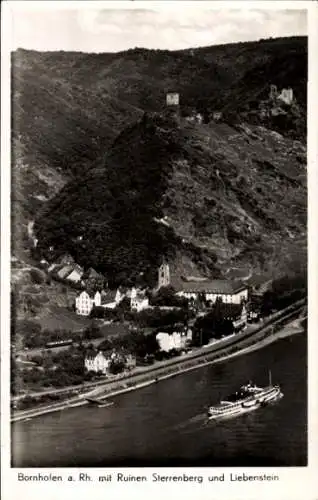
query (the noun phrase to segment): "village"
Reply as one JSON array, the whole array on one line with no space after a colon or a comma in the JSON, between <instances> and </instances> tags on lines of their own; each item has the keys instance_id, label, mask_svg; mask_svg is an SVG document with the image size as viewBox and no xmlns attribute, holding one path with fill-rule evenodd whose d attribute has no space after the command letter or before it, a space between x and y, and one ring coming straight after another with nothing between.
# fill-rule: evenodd
<instances>
[{"instance_id":1,"label":"village","mask_svg":"<svg viewBox=\"0 0 318 500\"><path fill-rule=\"evenodd\" d=\"M66 325L61 329L25 329L22 347L13 346L12 369L15 374L13 390L13 407L23 411L33 406L38 400L42 403L52 403L59 400L59 392L86 385L108 383L136 376L146 370L169 368L171 362L181 364L193 356L205 356L210 351L249 335L261 328L272 315L292 304L303 296L298 278L284 277L270 279L268 275L246 274L233 270L215 278L192 275L177 275L175 264L163 256L157 270L157 280L153 286L138 285L138 281L128 286L120 285L112 289L108 286L107 277L92 268L85 270L67 253L41 263L51 281L62 283L73 304L60 309L60 320L64 325L64 313L85 323L81 330L68 330Z\"/></svg>"},{"instance_id":2,"label":"village","mask_svg":"<svg viewBox=\"0 0 318 500\"><path fill-rule=\"evenodd\" d=\"M97 291L94 296L90 296L85 290L76 298L76 314L90 314L95 308L114 309L126 300L131 312L139 314L143 311L158 310L162 312L175 311L182 311L182 306L188 308L188 314L184 321L175 323L158 328L155 338L158 344L159 351L167 356L183 354L191 350L194 342L193 327L197 319L205 316L212 311L216 303L222 304L222 321L229 322L231 326L227 334L233 334L247 327L248 316L247 312L248 296L248 287L244 284L223 280L200 280L184 281L182 285L176 288L171 288L170 300L164 300L162 305L155 305L154 298L164 290L169 290L171 284L169 264L164 261L158 270L158 284L156 290L152 291L133 288L126 290L119 289L111 294L107 294ZM116 356L115 352L105 355L101 350L97 353L90 353L85 359L85 367L88 371L101 372L106 376ZM136 362L129 353L125 368L131 369ZM176 304L181 299L180 306L172 305L174 296ZM252 311L249 317L253 316ZM169 292L165 298L169 297Z\"/></svg>"},{"instance_id":3,"label":"village","mask_svg":"<svg viewBox=\"0 0 318 500\"><path fill-rule=\"evenodd\" d=\"M51 276L72 284L78 291L73 307L76 316L94 318L107 324L130 323L129 333L122 337L114 338L98 339L85 350L83 371L87 377L102 376L111 377L123 371L128 372L140 365L151 364L156 361L182 355L192 350L244 330L248 324L260 320L260 309L251 300L251 293L261 295L269 284L264 282L262 287L255 280L254 287L242 281L227 279L212 279L190 276L177 280L172 276L169 264L164 258L157 271L157 284L155 288L126 287L120 286L116 289L110 290L104 276L91 268L85 272L70 255L65 254L47 267ZM59 339L49 343L45 346L52 349L73 343L68 339Z\"/></svg>"}]
</instances>

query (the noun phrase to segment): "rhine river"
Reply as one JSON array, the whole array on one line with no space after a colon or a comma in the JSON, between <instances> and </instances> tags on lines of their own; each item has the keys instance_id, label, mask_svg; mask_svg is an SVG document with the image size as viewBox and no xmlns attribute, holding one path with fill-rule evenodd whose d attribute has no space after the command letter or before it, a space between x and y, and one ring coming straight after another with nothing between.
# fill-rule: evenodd
<instances>
[{"instance_id":1,"label":"rhine river","mask_svg":"<svg viewBox=\"0 0 318 500\"><path fill-rule=\"evenodd\" d=\"M77 407L12 424L12 465L18 467L83 467L124 466L306 466L307 459L307 343L305 334L299 334L281 340L259 350L162 381L134 392L116 396L112 407L99 408L91 406ZM207 422L206 413L208 406L216 403L244 383L250 380L259 385L267 385L269 369L272 373L272 382L280 384L285 397L279 402L238 418L216 423Z\"/></svg>"}]
</instances>

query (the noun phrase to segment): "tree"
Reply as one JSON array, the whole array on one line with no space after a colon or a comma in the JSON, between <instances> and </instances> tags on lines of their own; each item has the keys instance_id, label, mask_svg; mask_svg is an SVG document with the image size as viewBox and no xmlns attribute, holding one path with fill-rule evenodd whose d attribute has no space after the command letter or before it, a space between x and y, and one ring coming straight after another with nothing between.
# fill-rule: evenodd
<instances>
[{"instance_id":1,"label":"tree","mask_svg":"<svg viewBox=\"0 0 318 500\"><path fill-rule=\"evenodd\" d=\"M188 299L181 297L176 296L176 290L171 286L166 287L161 287L157 292L151 299L151 304L155 306L162 306L175 307L188 308Z\"/></svg>"},{"instance_id":2,"label":"tree","mask_svg":"<svg viewBox=\"0 0 318 500\"><path fill-rule=\"evenodd\" d=\"M125 364L123 360L121 359L116 359L115 357L115 359L111 361L109 368L110 373L115 374L121 373L124 369L125 368Z\"/></svg>"},{"instance_id":3,"label":"tree","mask_svg":"<svg viewBox=\"0 0 318 500\"><path fill-rule=\"evenodd\" d=\"M42 284L45 280L45 274L42 272L36 269L32 268L30 271L30 275L31 279L34 284Z\"/></svg>"},{"instance_id":4,"label":"tree","mask_svg":"<svg viewBox=\"0 0 318 500\"><path fill-rule=\"evenodd\" d=\"M93 324L89 327L83 332L83 338L89 340L98 338L102 337L101 331L99 327L98 326Z\"/></svg>"},{"instance_id":5,"label":"tree","mask_svg":"<svg viewBox=\"0 0 318 500\"><path fill-rule=\"evenodd\" d=\"M201 318L197 319L194 326L195 334L195 339L196 345L204 344L208 342L210 338L219 338L225 335L229 335L233 333L234 329L233 323L232 319L227 317L227 304L223 303L221 298L217 298L217 299L211 312Z\"/></svg>"},{"instance_id":6,"label":"tree","mask_svg":"<svg viewBox=\"0 0 318 500\"><path fill-rule=\"evenodd\" d=\"M91 311L90 313L90 317L93 318L104 318L106 309L104 307L100 306L94 306Z\"/></svg>"},{"instance_id":7,"label":"tree","mask_svg":"<svg viewBox=\"0 0 318 500\"><path fill-rule=\"evenodd\" d=\"M271 314L273 307L273 303L274 295L272 291L269 290L265 292L262 297L261 307L260 307L262 315L268 316L267 315Z\"/></svg>"},{"instance_id":8,"label":"tree","mask_svg":"<svg viewBox=\"0 0 318 500\"><path fill-rule=\"evenodd\" d=\"M130 300L129 298L125 296L121 301L116 307L116 310L120 315L128 311L130 311Z\"/></svg>"}]
</instances>

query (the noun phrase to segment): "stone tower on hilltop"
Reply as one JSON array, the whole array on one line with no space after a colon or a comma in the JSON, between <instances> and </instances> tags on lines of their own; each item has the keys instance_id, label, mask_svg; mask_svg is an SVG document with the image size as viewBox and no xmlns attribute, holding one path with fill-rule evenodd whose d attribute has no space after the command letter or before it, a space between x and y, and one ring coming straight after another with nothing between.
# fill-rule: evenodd
<instances>
[{"instance_id":1,"label":"stone tower on hilltop","mask_svg":"<svg viewBox=\"0 0 318 500\"><path fill-rule=\"evenodd\" d=\"M166 92L165 112L166 114L178 117L180 116L180 94L176 92L168 92L167 94Z\"/></svg>"},{"instance_id":2,"label":"stone tower on hilltop","mask_svg":"<svg viewBox=\"0 0 318 500\"><path fill-rule=\"evenodd\" d=\"M165 261L163 261L163 262L159 268L158 271L158 289L162 287L166 287L170 285L170 271L169 264Z\"/></svg>"},{"instance_id":3,"label":"stone tower on hilltop","mask_svg":"<svg viewBox=\"0 0 318 500\"><path fill-rule=\"evenodd\" d=\"M166 95L166 105L169 107L178 107L180 98L179 93L173 92L168 92Z\"/></svg>"}]
</instances>

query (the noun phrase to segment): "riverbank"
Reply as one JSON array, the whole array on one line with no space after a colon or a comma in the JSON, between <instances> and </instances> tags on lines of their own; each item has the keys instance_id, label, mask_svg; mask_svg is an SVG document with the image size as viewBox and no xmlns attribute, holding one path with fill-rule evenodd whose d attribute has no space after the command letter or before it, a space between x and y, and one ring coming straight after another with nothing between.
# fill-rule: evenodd
<instances>
[{"instance_id":1,"label":"riverbank","mask_svg":"<svg viewBox=\"0 0 318 500\"><path fill-rule=\"evenodd\" d=\"M141 388L167 379L211 364L223 362L235 356L243 355L265 346L282 338L302 332L303 330L301 326L293 321L286 326L275 332L272 325L267 325L263 328L247 336L242 334L241 338L232 339L224 339L223 344L209 346L211 349L205 348L200 349L200 353L196 352L191 356L183 357L161 366L155 367L145 371L128 376L124 379L120 379L112 382L106 381L100 383L99 386L85 393L57 403L45 406L17 412L12 416L12 422L33 418L45 414L87 404L86 397L96 398L100 400L111 398L124 393L137 390Z\"/></svg>"},{"instance_id":2,"label":"riverbank","mask_svg":"<svg viewBox=\"0 0 318 500\"><path fill-rule=\"evenodd\" d=\"M187 367L183 365L177 370L172 372L155 378L147 382L138 384L132 387L126 388L111 392L104 391L103 388L99 388L93 391L88 395L91 397L95 397L101 400L144 387L188 372L197 369L210 365L223 362L234 357L241 356L262 348L270 344L283 338L305 332L300 326L295 328L287 327L280 331L250 346L238 350L238 351L216 358L210 359L209 352L204 359L191 366Z\"/></svg>"}]
</instances>

